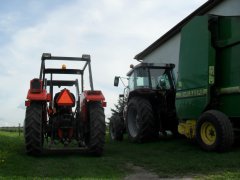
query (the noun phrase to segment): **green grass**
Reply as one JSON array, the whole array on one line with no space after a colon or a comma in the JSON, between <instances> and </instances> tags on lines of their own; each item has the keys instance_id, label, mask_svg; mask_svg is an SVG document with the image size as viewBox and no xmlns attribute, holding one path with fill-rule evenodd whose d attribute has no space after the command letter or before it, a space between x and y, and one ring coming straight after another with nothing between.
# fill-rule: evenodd
<instances>
[{"instance_id":1,"label":"green grass","mask_svg":"<svg viewBox=\"0 0 240 180\"><path fill-rule=\"evenodd\" d=\"M142 167L149 171L157 173L161 178L168 178L193 177L203 179L240 179L240 147L238 146L234 147L230 152L224 153L205 152L199 149L197 145L190 143L185 139L180 139L176 140L172 139L164 139L157 142L142 144L137 144L129 143L126 139L122 142L115 142L109 141L108 136L105 148L105 154L101 157L93 157L82 154L51 154L38 157L32 157L25 154L23 138L21 134L19 138L18 133L0 132L0 179L25 179L26 177L30 179L55 179L64 178L69 179L73 178L96 179L121 179L131 172L128 164Z\"/></svg>"},{"instance_id":2,"label":"green grass","mask_svg":"<svg viewBox=\"0 0 240 180\"><path fill-rule=\"evenodd\" d=\"M0 127L0 131L13 132L18 132L22 133L23 131L23 127Z\"/></svg>"}]
</instances>

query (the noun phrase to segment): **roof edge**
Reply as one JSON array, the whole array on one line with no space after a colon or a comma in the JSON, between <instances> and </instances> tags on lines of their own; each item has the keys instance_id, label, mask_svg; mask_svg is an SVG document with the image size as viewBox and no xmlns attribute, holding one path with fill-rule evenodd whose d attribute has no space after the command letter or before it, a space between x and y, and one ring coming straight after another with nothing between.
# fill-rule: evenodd
<instances>
[{"instance_id":1,"label":"roof edge","mask_svg":"<svg viewBox=\"0 0 240 180\"><path fill-rule=\"evenodd\" d=\"M171 29L158 39L145 49L141 52L136 55L135 55L134 59L138 60L139 61L141 60L152 52L156 49L162 44L164 43L179 32L180 32L182 27L191 20L194 16L199 15L203 15L214 7L221 2L225 0L208 0L208 1L198 8L193 12L181 21Z\"/></svg>"}]
</instances>

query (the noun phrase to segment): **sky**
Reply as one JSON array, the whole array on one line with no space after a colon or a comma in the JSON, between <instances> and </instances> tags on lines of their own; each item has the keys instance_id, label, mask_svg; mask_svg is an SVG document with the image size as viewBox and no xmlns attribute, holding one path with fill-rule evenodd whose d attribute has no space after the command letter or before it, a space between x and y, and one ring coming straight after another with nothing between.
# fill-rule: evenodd
<instances>
[{"instance_id":1,"label":"sky","mask_svg":"<svg viewBox=\"0 0 240 180\"><path fill-rule=\"evenodd\" d=\"M97 90L102 90L107 102L107 106L105 110L106 119L111 116L111 110L118 99L118 95L123 92L124 86L114 87L113 84L114 76L125 76L129 69L130 64L136 64L139 62L134 60L134 56L146 48L173 27L184 18L207 1L205 0L170 0L166 1L162 0L73 0L69 1L63 0L1 0L0 13L0 80L1 84L0 97L1 108L0 109L0 126L17 126L23 123L26 109L24 105L29 87L30 80L39 76L39 73L42 53L46 52L50 53L54 56L69 56L80 57L84 54L90 54L94 87ZM66 62L67 67L71 66L71 62Z\"/></svg>"}]
</instances>

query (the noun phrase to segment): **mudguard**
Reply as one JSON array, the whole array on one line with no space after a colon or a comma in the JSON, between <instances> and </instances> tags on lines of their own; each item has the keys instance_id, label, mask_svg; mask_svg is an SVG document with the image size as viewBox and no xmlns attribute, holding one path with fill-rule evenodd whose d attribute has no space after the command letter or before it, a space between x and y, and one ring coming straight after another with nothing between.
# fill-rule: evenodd
<instances>
[{"instance_id":1,"label":"mudguard","mask_svg":"<svg viewBox=\"0 0 240 180\"><path fill-rule=\"evenodd\" d=\"M80 97L80 110L81 118L83 121L87 121L87 103L91 101L96 101L101 102L102 106L102 107L106 107L105 97L104 96L100 90L91 91L89 90L87 91L83 91L83 92Z\"/></svg>"},{"instance_id":2,"label":"mudguard","mask_svg":"<svg viewBox=\"0 0 240 180\"><path fill-rule=\"evenodd\" d=\"M104 96L100 90L97 90L93 91L84 91L82 95L83 95L83 99L86 99L88 101L104 101L105 99L105 97Z\"/></svg>"},{"instance_id":3,"label":"mudguard","mask_svg":"<svg viewBox=\"0 0 240 180\"><path fill-rule=\"evenodd\" d=\"M28 91L27 97L28 101L50 101L51 99L50 93L49 95L46 90L46 89L43 88L43 81L37 78L35 78L30 81L30 89Z\"/></svg>"},{"instance_id":4,"label":"mudguard","mask_svg":"<svg viewBox=\"0 0 240 180\"><path fill-rule=\"evenodd\" d=\"M45 101L49 102L51 99L51 97L49 93L46 93L48 92L44 89L39 93L35 93L31 92L31 90L28 91L27 98L28 100L33 101L33 100L36 101Z\"/></svg>"}]
</instances>

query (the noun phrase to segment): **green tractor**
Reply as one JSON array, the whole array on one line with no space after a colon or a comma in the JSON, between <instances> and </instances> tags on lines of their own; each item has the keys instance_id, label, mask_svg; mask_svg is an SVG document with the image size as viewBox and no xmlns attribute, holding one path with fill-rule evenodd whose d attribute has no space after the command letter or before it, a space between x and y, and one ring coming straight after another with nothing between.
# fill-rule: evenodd
<instances>
[{"instance_id":1,"label":"green tractor","mask_svg":"<svg viewBox=\"0 0 240 180\"><path fill-rule=\"evenodd\" d=\"M176 99L176 107L178 116L180 120L178 128L179 133L184 135L190 139L196 139L198 143L204 150L211 151L226 151L232 146L234 139L239 136L240 128L240 111L239 107L240 99L240 30L240 17L227 17L211 15L202 16L196 17L182 28L181 35L180 55Z\"/></svg>"},{"instance_id":2,"label":"green tractor","mask_svg":"<svg viewBox=\"0 0 240 180\"><path fill-rule=\"evenodd\" d=\"M143 63L131 67L133 68L127 73L128 79L128 86L124 90L124 94L120 96L125 100L122 101L126 103L124 103L121 111L114 114L110 121L110 130L111 138L115 140L122 140L123 134L126 131L130 140L134 142L144 142L153 140L158 138L160 133L165 134L170 130L173 134L177 134L177 128L178 122L176 117L175 102L175 96L176 92L174 76L173 74L174 64L165 64ZM115 76L114 85L118 87L120 77Z\"/></svg>"}]
</instances>

